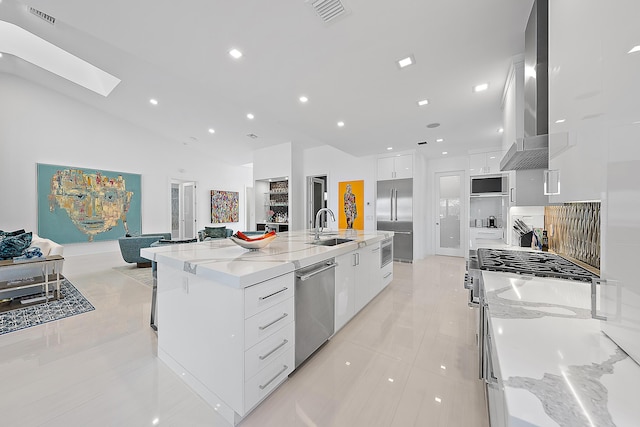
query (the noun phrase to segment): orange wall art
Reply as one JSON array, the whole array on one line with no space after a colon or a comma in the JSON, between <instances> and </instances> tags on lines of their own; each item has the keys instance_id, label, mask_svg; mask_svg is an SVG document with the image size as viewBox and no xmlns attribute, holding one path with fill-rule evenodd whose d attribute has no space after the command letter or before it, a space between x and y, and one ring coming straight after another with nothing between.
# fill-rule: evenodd
<instances>
[{"instance_id":1,"label":"orange wall art","mask_svg":"<svg viewBox=\"0 0 640 427\"><path fill-rule=\"evenodd\" d=\"M338 225L339 229L349 229L364 230L364 180L350 181L340 182L338 187L339 193L339 198L338 203L339 209L337 213L338 217Z\"/></svg>"}]
</instances>

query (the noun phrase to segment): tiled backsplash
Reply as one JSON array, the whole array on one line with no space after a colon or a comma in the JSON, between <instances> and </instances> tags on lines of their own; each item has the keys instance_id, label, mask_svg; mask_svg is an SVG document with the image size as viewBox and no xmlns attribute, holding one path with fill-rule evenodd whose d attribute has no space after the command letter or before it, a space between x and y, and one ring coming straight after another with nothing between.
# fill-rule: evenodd
<instances>
[{"instance_id":1,"label":"tiled backsplash","mask_svg":"<svg viewBox=\"0 0 640 427\"><path fill-rule=\"evenodd\" d=\"M545 207L545 227L547 231L549 248L556 253L569 256L599 269L600 265L600 202L590 202L586 203L567 203L563 205Z\"/></svg>"}]
</instances>

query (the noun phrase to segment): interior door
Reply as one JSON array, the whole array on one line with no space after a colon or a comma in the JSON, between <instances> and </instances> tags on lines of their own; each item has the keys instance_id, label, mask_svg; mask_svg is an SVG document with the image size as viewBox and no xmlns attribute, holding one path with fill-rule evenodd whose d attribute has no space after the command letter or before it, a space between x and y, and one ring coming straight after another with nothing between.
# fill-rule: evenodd
<instances>
[{"instance_id":1,"label":"interior door","mask_svg":"<svg viewBox=\"0 0 640 427\"><path fill-rule=\"evenodd\" d=\"M307 215L307 225L309 229L315 228L315 216L320 209L327 207L327 197L326 188L327 176L316 176L314 177L308 177L308 181L307 198L308 202ZM321 220L321 226L325 228L327 223L326 214L325 212Z\"/></svg>"},{"instance_id":2,"label":"interior door","mask_svg":"<svg viewBox=\"0 0 640 427\"><path fill-rule=\"evenodd\" d=\"M462 244L463 228L462 214L466 205L464 202L464 192L462 184L464 175L463 171L443 173L436 174L436 211L437 217L435 226L436 246L436 254L440 255L455 256L464 256L464 248Z\"/></svg>"},{"instance_id":3,"label":"interior door","mask_svg":"<svg viewBox=\"0 0 640 427\"><path fill-rule=\"evenodd\" d=\"M185 181L173 180L171 184L171 234L173 239L186 239L195 238L197 231L196 206L196 190L197 186L195 182L191 181Z\"/></svg>"}]
</instances>

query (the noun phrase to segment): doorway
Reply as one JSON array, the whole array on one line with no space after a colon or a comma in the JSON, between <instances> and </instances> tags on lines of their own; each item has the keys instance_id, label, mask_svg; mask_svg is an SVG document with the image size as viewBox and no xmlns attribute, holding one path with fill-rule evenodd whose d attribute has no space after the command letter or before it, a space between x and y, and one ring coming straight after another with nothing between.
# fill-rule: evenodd
<instances>
[{"instance_id":1,"label":"doorway","mask_svg":"<svg viewBox=\"0 0 640 427\"><path fill-rule=\"evenodd\" d=\"M466 204L464 201L463 183L464 171L455 171L457 172L436 173L436 224L435 228L436 244L436 254L441 255L464 257L464 248L462 244L462 237L464 234L462 217Z\"/></svg>"},{"instance_id":2,"label":"doorway","mask_svg":"<svg viewBox=\"0 0 640 427\"><path fill-rule=\"evenodd\" d=\"M327 175L322 175L320 176L311 176L307 177L307 228L312 229L314 228L315 216L320 209L327 207ZM327 223L326 212L321 220L321 227L326 227Z\"/></svg>"},{"instance_id":3,"label":"doorway","mask_svg":"<svg viewBox=\"0 0 640 427\"><path fill-rule=\"evenodd\" d=\"M197 231L196 204L196 192L197 186L196 182L192 181L171 180L171 235L173 239L188 239L195 238Z\"/></svg>"}]
</instances>

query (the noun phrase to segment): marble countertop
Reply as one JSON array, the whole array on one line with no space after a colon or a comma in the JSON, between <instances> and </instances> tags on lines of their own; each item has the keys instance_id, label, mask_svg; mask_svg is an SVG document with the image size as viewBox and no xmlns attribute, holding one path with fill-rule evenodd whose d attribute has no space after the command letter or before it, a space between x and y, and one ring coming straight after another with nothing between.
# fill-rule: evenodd
<instances>
[{"instance_id":1,"label":"marble countertop","mask_svg":"<svg viewBox=\"0 0 640 427\"><path fill-rule=\"evenodd\" d=\"M640 381L640 367L600 330L600 321L591 318L589 283L517 275L513 274L483 271L483 276L493 344L498 360L497 374L504 389L509 426L637 426L640 422L640 406L636 395Z\"/></svg>"},{"instance_id":2,"label":"marble countertop","mask_svg":"<svg viewBox=\"0 0 640 427\"><path fill-rule=\"evenodd\" d=\"M177 269L187 271L207 279L235 287L243 288L321 261L350 252L393 236L393 232L352 230L325 231L320 239L343 238L352 239L352 241L335 246L324 246L311 244L314 238L312 230L297 231L278 233L277 237L268 247L255 251L250 251L239 246L229 239L219 239L194 243L167 245L141 249L141 256L156 262L165 264Z\"/></svg>"}]
</instances>

